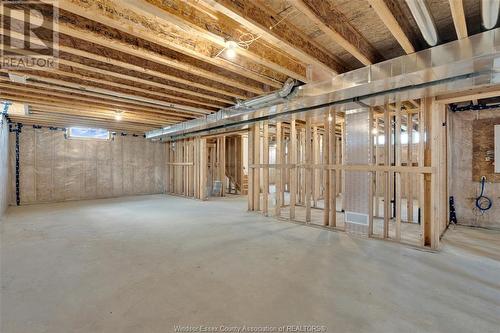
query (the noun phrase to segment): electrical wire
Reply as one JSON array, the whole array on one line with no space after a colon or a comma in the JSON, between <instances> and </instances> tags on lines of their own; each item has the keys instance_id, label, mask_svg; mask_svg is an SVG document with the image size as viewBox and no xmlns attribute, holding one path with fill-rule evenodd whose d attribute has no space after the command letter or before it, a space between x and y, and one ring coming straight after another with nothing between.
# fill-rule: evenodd
<instances>
[{"instance_id":1,"label":"electrical wire","mask_svg":"<svg viewBox=\"0 0 500 333\"><path fill-rule=\"evenodd\" d=\"M481 214L483 214L492 207L492 200L484 195L485 188L486 178L484 175L481 179L481 190L480 195L476 198L475 205Z\"/></svg>"},{"instance_id":2,"label":"electrical wire","mask_svg":"<svg viewBox=\"0 0 500 333\"><path fill-rule=\"evenodd\" d=\"M215 58L221 55L224 51L228 49L227 43L232 40L239 47L243 49L248 50L251 44L260 39L263 35L255 35L249 32L247 32L240 35L237 41L229 39L226 39L226 46L217 53L214 57ZM275 28L287 18L291 15L290 14L295 12L295 17L301 12L297 12L293 10L286 14L279 20L276 23L269 27L269 30L273 30ZM287 10L292 7L289 7L284 10L285 11Z\"/></svg>"}]
</instances>

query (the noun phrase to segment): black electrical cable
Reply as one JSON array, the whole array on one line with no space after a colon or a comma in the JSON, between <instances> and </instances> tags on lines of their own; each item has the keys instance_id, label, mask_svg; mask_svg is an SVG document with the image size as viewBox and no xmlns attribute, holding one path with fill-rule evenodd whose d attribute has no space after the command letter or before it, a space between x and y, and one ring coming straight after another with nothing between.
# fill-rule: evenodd
<instances>
[{"instance_id":1,"label":"black electrical cable","mask_svg":"<svg viewBox=\"0 0 500 333\"><path fill-rule=\"evenodd\" d=\"M484 195L486 178L484 175L481 179L481 191L480 195L476 198L475 204L478 209L483 213L491 208L493 203L491 199L485 196Z\"/></svg>"}]
</instances>

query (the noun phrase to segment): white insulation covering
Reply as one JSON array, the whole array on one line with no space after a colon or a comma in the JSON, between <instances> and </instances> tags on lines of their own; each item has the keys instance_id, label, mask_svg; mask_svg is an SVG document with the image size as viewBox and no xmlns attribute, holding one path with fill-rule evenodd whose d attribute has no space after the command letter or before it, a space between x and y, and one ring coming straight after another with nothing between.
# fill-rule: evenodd
<instances>
[{"instance_id":1,"label":"white insulation covering","mask_svg":"<svg viewBox=\"0 0 500 333\"><path fill-rule=\"evenodd\" d=\"M8 169L9 135L9 128L6 119L4 115L0 115L0 174L0 220L4 214L7 207L8 201L8 185L9 173Z\"/></svg>"},{"instance_id":2,"label":"white insulation covering","mask_svg":"<svg viewBox=\"0 0 500 333\"><path fill-rule=\"evenodd\" d=\"M164 193L165 145L159 142L151 142L142 137L124 136L117 134L113 140L65 139L63 131L50 130L45 128L39 129L34 129L30 127L23 127L20 136L20 192L21 204L27 204L124 196L130 195ZM12 134L10 142L11 152L11 169L15 169L15 138ZM15 204L15 179L11 178L11 186L10 204Z\"/></svg>"}]
</instances>

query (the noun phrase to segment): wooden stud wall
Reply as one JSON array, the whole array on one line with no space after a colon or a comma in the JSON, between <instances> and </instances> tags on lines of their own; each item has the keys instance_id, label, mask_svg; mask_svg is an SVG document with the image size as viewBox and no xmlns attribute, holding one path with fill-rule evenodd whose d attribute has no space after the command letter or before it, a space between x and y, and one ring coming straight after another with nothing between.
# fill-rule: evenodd
<instances>
[{"instance_id":1,"label":"wooden stud wall","mask_svg":"<svg viewBox=\"0 0 500 333\"><path fill-rule=\"evenodd\" d=\"M417 244L412 244L438 249L439 237L447 226L446 159L446 111L442 104L435 103L433 99L424 99L417 109L405 109L403 103L368 109L370 127L369 163L361 165L344 165L345 147L345 122L339 113L329 109L321 122L308 117L305 121L293 119L286 121L255 123L248 128L248 211L260 211L266 215L342 230L343 220L340 202L345 184L343 177L344 171L359 171L368 172L370 176L369 196L368 237L391 239L398 242L408 242L408 226L412 226ZM169 193L206 200L211 185L206 182L218 180L223 182L224 193L228 171L241 163L241 138L237 140L222 136L181 140L167 144L167 188ZM415 211L420 218L420 224L414 216ZM275 152L274 164L272 152L274 148Z\"/></svg>"},{"instance_id":2,"label":"wooden stud wall","mask_svg":"<svg viewBox=\"0 0 500 333\"><path fill-rule=\"evenodd\" d=\"M270 186L259 179L259 170L268 174L271 169L275 169L274 217L315 224L336 229L342 229L343 220L338 221L337 200L341 197L343 185L343 172L348 171L365 171L370 173L370 192L368 237L382 238L438 249L439 238L447 223L446 182L446 117L445 109L431 99L423 101L418 109L406 109L403 102L370 109L370 162L365 165L345 165L342 158L346 152L344 123L335 110L330 110L321 122L314 122L308 117L305 121L293 120L264 125L264 131L250 130L249 151L249 165L253 179L249 179L255 189L266 191ZM268 206L258 207L262 195L255 192L249 200L249 209L255 211L262 210L266 216L269 212ZM255 149L267 152L272 144L276 145L276 163L266 162L269 158L259 159ZM421 228L414 215L421 216ZM316 210L323 210L318 218ZM296 211L301 208L301 217ZM417 143L413 138L420 138Z\"/></svg>"}]
</instances>

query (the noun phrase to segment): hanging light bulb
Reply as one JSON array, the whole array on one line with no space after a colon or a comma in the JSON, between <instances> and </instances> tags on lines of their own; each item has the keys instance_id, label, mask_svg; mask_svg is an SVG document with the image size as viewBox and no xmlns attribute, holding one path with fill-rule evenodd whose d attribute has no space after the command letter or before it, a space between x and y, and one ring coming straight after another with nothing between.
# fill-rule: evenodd
<instances>
[{"instance_id":1,"label":"hanging light bulb","mask_svg":"<svg viewBox=\"0 0 500 333\"><path fill-rule=\"evenodd\" d=\"M115 112L115 120L117 121L121 121L122 119L122 113L124 112L116 111Z\"/></svg>"},{"instance_id":2,"label":"hanging light bulb","mask_svg":"<svg viewBox=\"0 0 500 333\"><path fill-rule=\"evenodd\" d=\"M238 48L238 44L234 41L228 40L225 43L226 53L227 57L231 59L234 59L236 56L236 49Z\"/></svg>"},{"instance_id":3,"label":"hanging light bulb","mask_svg":"<svg viewBox=\"0 0 500 333\"><path fill-rule=\"evenodd\" d=\"M328 121L331 122L333 121L333 119L332 115L329 115L328 117Z\"/></svg>"}]
</instances>

